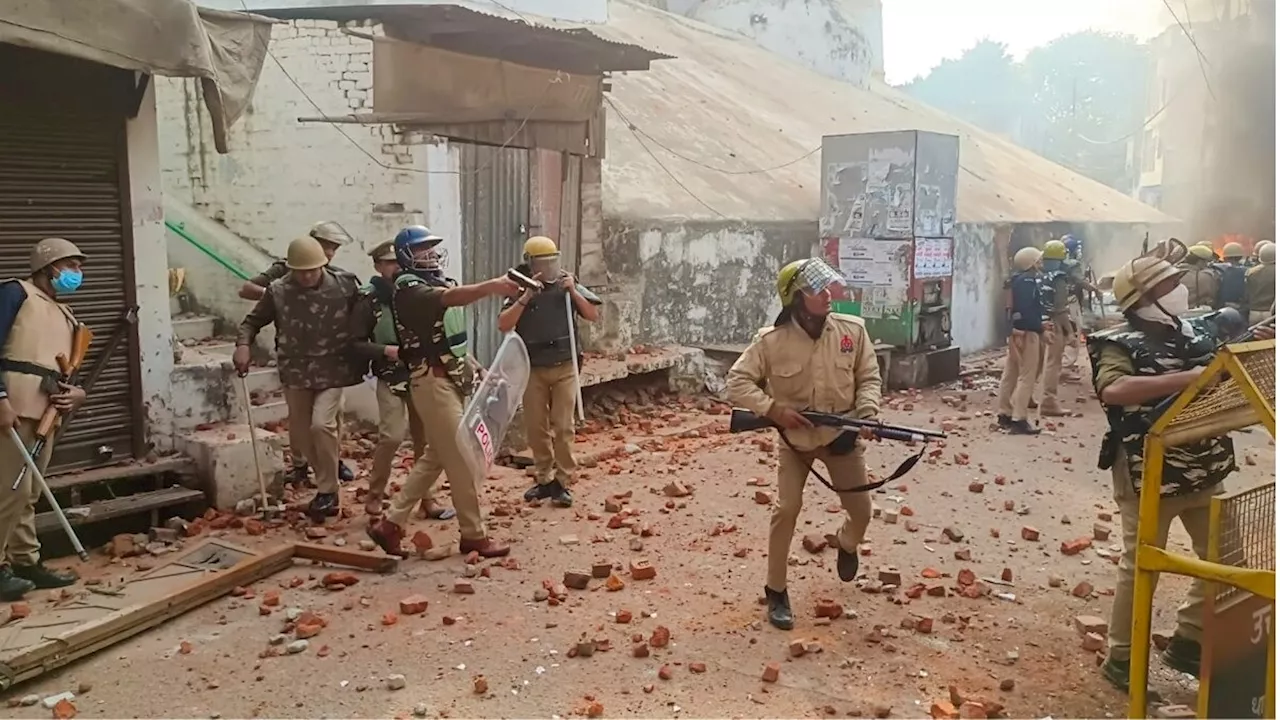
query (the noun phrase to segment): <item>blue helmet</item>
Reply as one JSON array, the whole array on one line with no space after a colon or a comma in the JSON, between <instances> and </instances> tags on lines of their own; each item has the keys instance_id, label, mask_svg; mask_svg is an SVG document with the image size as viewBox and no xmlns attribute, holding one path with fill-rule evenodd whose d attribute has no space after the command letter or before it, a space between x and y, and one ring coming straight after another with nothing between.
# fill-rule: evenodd
<instances>
[{"instance_id":1,"label":"blue helmet","mask_svg":"<svg viewBox=\"0 0 1280 720\"><path fill-rule=\"evenodd\" d=\"M415 262L413 254L414 249L419 245L434 246L443 241L442 237L435 234L423 225L411 225L403 228L396 236L394 240L394 248L396 259L400 267L405 270L415 269Z\"/></svg>"},{"instance_id":2,"label":"blue helmet","mask_svg":"<svg viewBox=\"0 0 1280 720\"><path fill-rule=\"evenodd\" d=\"M1063 242L1066 248L1069 257L1074 258L1078 258L1082 247L1082 241L1069 234L1063 237Z\"/></svg>"}]
</instances>

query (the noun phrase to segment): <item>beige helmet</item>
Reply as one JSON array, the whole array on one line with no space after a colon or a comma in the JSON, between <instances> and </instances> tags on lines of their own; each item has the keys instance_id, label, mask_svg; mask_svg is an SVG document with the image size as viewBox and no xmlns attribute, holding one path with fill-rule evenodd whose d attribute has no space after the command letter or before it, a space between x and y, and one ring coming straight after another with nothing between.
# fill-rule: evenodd
<instances>
[{"instance_id":1,"label":"beige helmet","mask_svg":"<svg viewBox=\"0 0 1280 720\"><path fill-rule=\"evenodd\" d=\"M338 223L334 221L322 221L314 224L309 232L310 237L341 247L353 241L352 236Z\"/></svg>"},{"instance_id":2,"label":"beige helmet","mask_svg":"<svg viewBox=\"0 0 1280 720\"><path fill-rule=\"evenodd\" d=\"M1222 250L1222 257L1226 259L1239 259L1245 257L1245 252L1243 247L1240 243L1234 242L1230 242L1225 244Z\"/></svg>"},{"instance_id":3,"label":"beige helmet","mask_svg":"<svg viewBox=\"0 0 1280 720\"><path fill-rule=\"evenodd\" d=\"M1275 264L1276 260L1276 244L1269 242L1264 242L1258 250L1258 257L1261 263L1269 265Z\"/></svg>"},{"instance_id":4,"label":"beige helmet","mask_svg":"<svg viewBox=\"0 0 1280 720\"><path fill-rule=\"evenodd\" d=\"M62 238L45 238L38 242L32 249L30 255L30 269L33 274L60 260L71 258L76 258L82 261L85 260L85 256L74 243Z\"/></svg>"},{"instance_id":5,"label":"beige helmet","mask_svg":"<svg viewBox=\"0 0 1280 720\"><path fill-rule=\"evenodd\" d=\"M370 251L369 255L374 262L379 262L388 261L393 262L397 261L395 249L393 241L386 241L377 245Z\"/></svg>"},{"instance_id":6,"label":"beige helmet","mask_svg":"<svg viewBox=\"0 0 1280 720\"><path fill-rule=\"evenodd\" d=\"M1016 252L1013 259L1013 264L1016 271L1023 272L1031 269L1037 263L1041 260L1042 254L1040 250L1034 247L1024 247Z\"/></svg>"},{"instance_id":7,"label":"beige helmet","mask_svg":"<svg viewBox=\"0 0 1280 720\"><path fill-rule=\"evenodd\" d=\"M292 240L288 247L286 259L286 266L291 270L307 271L322 268L328 264L328 259L319 241L311 237L303 237Z\"/></svg>"},{"instance_id":8,"label":"beige helmet","mask_svg":"<svg viewBox=\"0 0 1280 720\"><path fill-rule=\"evenodd\" d=\"M1127 311L1136 305L1144 295L1150 292L1159 284L1171 278L1180 278L1185 272L1175 265L1185 259L1188 253L1187 247L1179 241L1172 239L1159 244L1148 253L1127 263L1113 274L1112 290L1118 307L1121 311Z\"/></svg>"}]
</instances>

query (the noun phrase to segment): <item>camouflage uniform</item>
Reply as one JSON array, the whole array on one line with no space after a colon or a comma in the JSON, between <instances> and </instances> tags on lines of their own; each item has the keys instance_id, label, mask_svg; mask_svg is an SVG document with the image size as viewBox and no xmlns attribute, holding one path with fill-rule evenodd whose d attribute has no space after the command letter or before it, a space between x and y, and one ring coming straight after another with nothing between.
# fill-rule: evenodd
<instances>
[{"instance_id":1,"label":"camouflage uniform","mask_svg":"<svg viewBox=\"0 0 1280 720\"><path fill-rule=\"evenodd\" d=\"M1109 631L1109 660L1128 662L1131 644L1134 558L1137 543L1139 495L1143 469L1144 438L1161 401L1154 400L1138 406L1105 406L1109 427L1100 447L1099 468L1112 471L1114 496L1120 510L1124 550L1120 563ZM1148 331L1127 324L1089 336L1088 345L1094 384L1099 397L1110 384L1127 376L1153 376L1193 369L1208 364L1214 355L1216 330L1207 317L1186 321L1190 336L1171 327L1157 326ZM1166 448L1157 543L1164 547L1173 518L1180 518L1198 555L1205 557L1209 536L1209 506L1212 495L1222 492L1222 482L1236 467L1231 438L1223 436L1175 448ZM1200 640L1204 586L1197 579L1188 594L1186 603L1178 610L1178 635L1192 641Z\"/></svg>"},{"instance_id":2,"label":"camouflage uniform","mask_svg":"<svg viewBox=\"0 0 1280 720\"><path fill-rule=\"evenodd\" d=\"M305 458L315 469L317 485L321 493L337 493L342 388L362 382L362 371L352 354L349 316L358 291L358 281L354 275L326 268L319 286L312 289L300 287L288 276L272 281L263 297L247 315L240 326L237 345L251 345L262 327L274 323L276 327L277 368L289 410L289 426L293 455Z\"/></svg>"},{"instance_id":3,"label":"camouflage uniform","mask_svg":"<svg viewBox=\"0 0 1280 720\"><path fill-rule=\"evenodd\" d=\"M1057 269L1043 274L1041 278L1042 304L1045 310L1045 318L1055 326L1044 335L1044 351L1041 398L1040 402L1042 415L1060 415L1064 413L1058 399L1059 385L1062 372L1062 362L1066 346L1072 336L1078 332L1074 327L1069 305L1074 283L1067 269Z\"/></svg>"},{"instance_id":4,"label":"camouflage uniform","mask_svg":"<svg viewBox=\"0 0 1280 720\"><path fill-rule=\"evenodd\" d=\"M265 288L275 281L284 278L288 275L289 270L284 260L276 260L263 271L257 275L249 279L248 282ZM339 275L352 274L331 264L325 267L331 271Z\"/></svg>"},{"instance_id":5,"label":"camouflage uniform","mask_svg":"<svg viewBox=\"0 0 1280 720\"><path fill-rule=\"evenodd\" d=\"M445 327L447 314L454 309L443 306L442 297L447 288L430 283L410 271L397 276L391 305L396 334L400 341L400 359L408 368L410 406L423 430L429 451L421 454L386 517L386 522L403 528L415 505L429 493L442 471L449 476L449 487L463 541L480 541L487 538L479 506L477 483L459 449L456 432L461 421L464 399L473 391L474 373L467 361L464 345L461 355L455 351Z\"/></svg>"}]
</instances>

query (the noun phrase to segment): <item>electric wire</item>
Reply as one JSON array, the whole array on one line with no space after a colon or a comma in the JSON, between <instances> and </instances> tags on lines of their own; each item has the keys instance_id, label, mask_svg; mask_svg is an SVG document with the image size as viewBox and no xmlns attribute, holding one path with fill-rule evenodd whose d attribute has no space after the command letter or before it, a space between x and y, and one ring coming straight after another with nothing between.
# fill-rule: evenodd
<instances>
[{"instance_id":1,"label":"electric wire","mask_svg":"<svg viewBox=\"0 0 1280 720\"><path fill-rule=\"evenodd\" d=\"M1169 0L1162 0L1163 5L1173 17L1178 26L1195 51L1198 65L1210 96L1216 101L1216 97L1210 79L1207 67L1208 59L1196 41L1188 25L1191 21L1191 15L1186 0L1184 0L1184 8L1187 8L1187 24L1185 24L1173 8Z\"/></svg>"}]
</instances>

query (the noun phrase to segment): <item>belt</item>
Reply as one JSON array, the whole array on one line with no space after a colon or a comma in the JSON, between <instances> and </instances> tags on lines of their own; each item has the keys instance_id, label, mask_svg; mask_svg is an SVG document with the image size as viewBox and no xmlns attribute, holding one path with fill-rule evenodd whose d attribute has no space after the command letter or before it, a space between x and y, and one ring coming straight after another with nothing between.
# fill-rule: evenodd
<instances>
[{"instance_id":1,"label":"belt","mask_svg":"<svg viewBox=\"0 0 1280 720\"><path fill-rule=\"evenodd\" d=\"M5 359L0 359L0 370L17 373L32 375L43 378L58 381L61 377L61 371L48 368L30 362Z\"/></svg>"}]
</instances>

